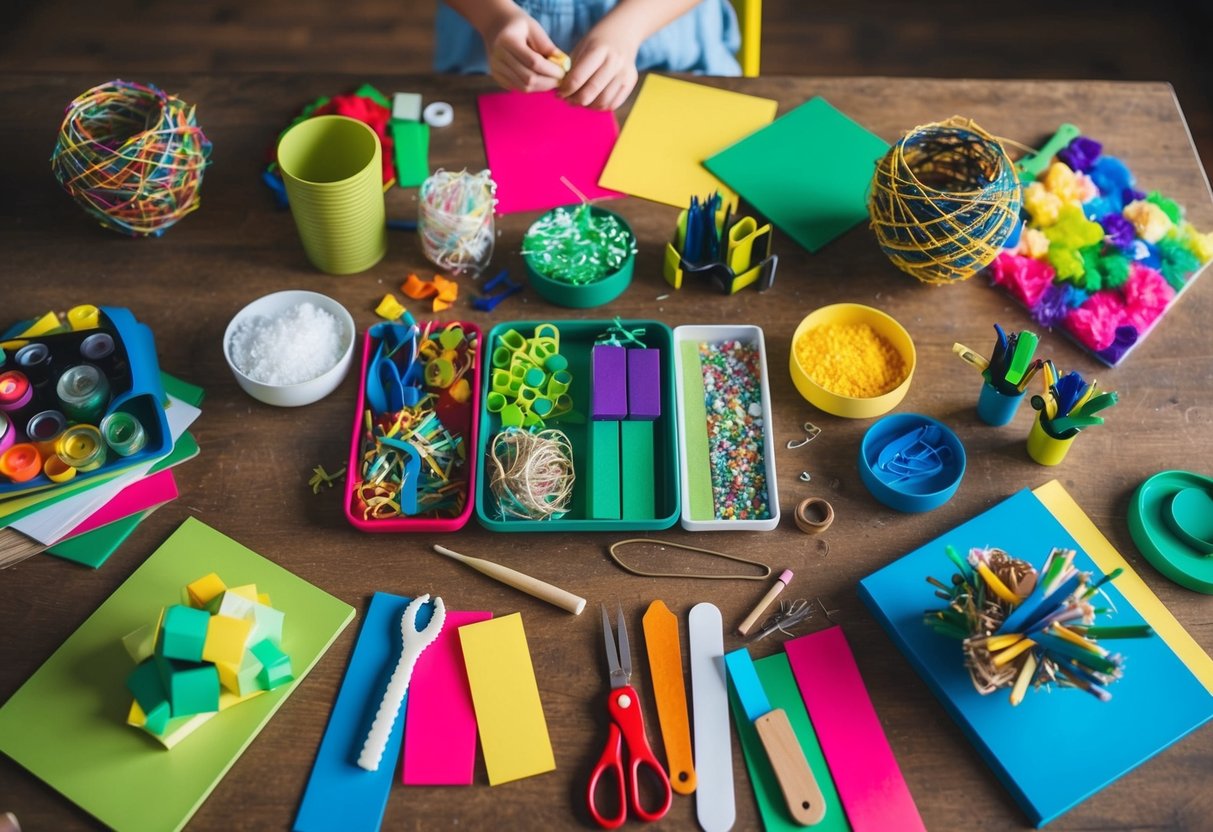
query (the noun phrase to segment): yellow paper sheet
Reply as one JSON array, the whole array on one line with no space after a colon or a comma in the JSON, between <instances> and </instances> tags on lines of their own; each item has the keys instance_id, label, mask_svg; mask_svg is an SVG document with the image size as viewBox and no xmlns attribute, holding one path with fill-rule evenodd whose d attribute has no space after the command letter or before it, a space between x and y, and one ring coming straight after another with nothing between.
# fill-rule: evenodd
<instances>
[{"instance_id":1,"label":"yellow paper sheet","mask_svg":"<svg viewBox=\"0 0 1213 832\"><path fill-rule=\"evenodd\" d=\"M458 630L490 785L495 785L554 770L555 762L521 617L516 614L463 626Z\"/></svg>"},{"instance_id":2,"label":"yellow paper sheet","mask_svg":"<svg viewBox=\"0 0 1213 832\"><path fill-rule=\"evenodd\" d=\"M1213 660L1175 618L1173 614L1149 588L1134 569L1112 545L1058 481L1053 480L1032 491L1082 547L1099 568L1106 574L1119 567L1125 571L1115 581L1115 585L1160 638L1167 644L1209 691L1213 694Z\"/></svg>"},{"instance_id":3,"label":"yellow paper sheet","mask_svg":"<svg viewBox=\"0 0 1213 832\"><path fill-rule=\"evenodd\" d=\"M779 104L775 101L657 75L648 75L645 80L599 181L600 186L685 209L692 196L706 197L715 189L728 201L736 201L736 194L701 165L704 160L770 123L774 118Z\"/></svg>"}]
</instances>

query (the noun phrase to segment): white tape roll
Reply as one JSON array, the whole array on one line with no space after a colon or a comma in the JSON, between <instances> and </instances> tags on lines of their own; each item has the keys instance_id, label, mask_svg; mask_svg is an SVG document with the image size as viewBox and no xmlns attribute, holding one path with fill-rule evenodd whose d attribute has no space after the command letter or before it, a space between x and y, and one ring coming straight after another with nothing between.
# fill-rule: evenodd
<instances>
[{"instance_id":1,"label":"white tape roll","mask_svg":"<svg viewBox=\"0 0 1213 832\"><path fill-rule=\"evenodd\" d=\"M423 115L423 121L432 127L439 128L449 126L453 121L454 114L452 106L448 102L436 101L430 103L424 108Z\"/></svg>"}]
</instances>

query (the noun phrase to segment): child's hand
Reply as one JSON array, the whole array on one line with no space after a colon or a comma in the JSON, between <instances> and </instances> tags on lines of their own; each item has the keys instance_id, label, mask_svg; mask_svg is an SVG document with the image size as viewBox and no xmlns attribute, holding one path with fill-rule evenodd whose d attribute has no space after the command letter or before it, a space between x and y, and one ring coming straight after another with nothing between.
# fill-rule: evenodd
<instances>
[{"instance_id":1,"label":"child's hand","mask_svg":"<svg viewBox=\"0 0 1213 832\"><path fill-rule=\"evenodd\" d=\"M571 56L572 68L560 85L562 95L572 103L600 110L615 110L626 100L637 82L636 58L640 43L621 26L612 26L609 17L592 29L577 45Z\"/></svg>"},{"instance_id":2,"label":"child's hand","mask_svg":"<svg viewBox=\"0 0 1213 832\"><path fill-rule=\"evenodd\" d=\"M485 33L490 74L502 87L527 92L539 92L556 88L564 74L563 69L546 57L559 51L542 27L526 12L520 10L515 14L509 15Z\"/></svg>"}]
</instances>

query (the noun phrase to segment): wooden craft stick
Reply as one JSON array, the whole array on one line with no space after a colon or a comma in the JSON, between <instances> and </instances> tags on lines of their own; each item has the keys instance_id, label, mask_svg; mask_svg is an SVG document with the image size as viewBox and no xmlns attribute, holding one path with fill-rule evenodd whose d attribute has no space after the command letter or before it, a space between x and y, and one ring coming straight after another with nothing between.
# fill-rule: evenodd
<instances>
[{"instance_id":1,"label":"wooden craft stick","mask_svg":"<svg viewBox=\"0 0 1213 832\"><path fill-rule=\"evenodd\" d=\"M497 563L459 553L440 545L434 545L433 549L438 553L459 561L491 578L549 603L575 615L580 615L586 604L585 599L560 588Z\"/></svg>"}]
</instances>

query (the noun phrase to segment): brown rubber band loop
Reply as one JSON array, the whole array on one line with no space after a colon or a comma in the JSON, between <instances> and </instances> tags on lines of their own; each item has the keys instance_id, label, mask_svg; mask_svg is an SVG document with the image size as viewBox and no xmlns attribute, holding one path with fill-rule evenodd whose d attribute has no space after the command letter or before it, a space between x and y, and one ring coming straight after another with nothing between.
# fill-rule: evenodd
<instances>
[{"instance_id":1,"label":"brown rubber band loop","mask_svg":"<svg viewBox=\"0 0 1213 832\"><path fill-rule=\"evenodd\" d=\"M795 523L800 530L807 534L818 534L827 530L834 520L834 511L830 503L821 497L810 497L803 500L797 505L794 515Z\"/></svg>"}]
</instances>

